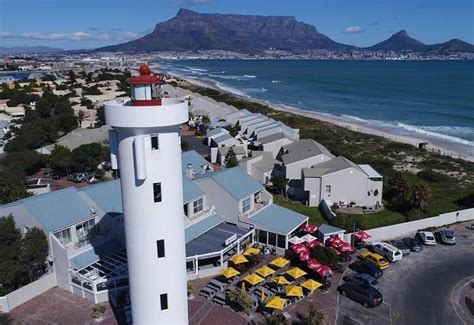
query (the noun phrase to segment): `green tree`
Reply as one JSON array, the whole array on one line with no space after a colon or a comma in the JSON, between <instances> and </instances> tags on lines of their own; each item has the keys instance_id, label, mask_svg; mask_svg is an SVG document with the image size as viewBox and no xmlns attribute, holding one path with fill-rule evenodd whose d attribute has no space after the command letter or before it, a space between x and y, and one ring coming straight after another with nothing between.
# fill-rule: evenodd
<instances>
[{"instance_id":1,"label":"green tree","mask_svg":"<svg viewBox=\"0 0 474 325\"><path fill-rule=\"evenodd\" d=\"M311 251L311 256L316 259L321 263L325 265L331 266L337 263L338 261L338 257L336 253L332 248L316 246Z\"/></svg>"},{"instance_id":2,"label":"green tree","mask_svg":"<svg viewBox=\"0 0 474 325\"><path fill-rule=\"evenodd\" d=\"M108 147L105 147L99 143L92 143L88 144L82 145L72 151L72 160L74 163L74 169L77 170L85 170L83 169L95 170L100 163L108 159L109 155Z\"/></svg>"},{"instance_id":3,"label":"green tree","mask_svg":"<svg viewBox=\"0 0 474 325\"><path fill-rule=\"evenodd\" d=\"M420 208L423 213L424 209L427 203L430 201L431 197L431 191L429 187L425 184L418 184L420 185L415 185L412 190L412 193L411 198L414 206Z\"/></svg>"},{"instance_id":4,"label":"green tree","mask_svg":"<svg viewBox=\"0 0 474 325\"><path fill-rule=\"evenodd\" d=\"M30 282L35 281L38 277L38 273L45 265L48 253L48 243L47 238L45 234L41 229L35 227L27 231L21 242L21 261L23 266L23 270L27 273L27 276Z\"/></svg>"},{"instance_id":5,"label":"green tree","mask_svg":"<svg viewBox=\"0 0 474 325\"><path fill-rule=\"evenodd\" d=\"M5 286L15 289L19 282L19 279L23 270L20 259L21 239L21 233L16 227L14 219L12 215L5 217L0 217L0 283Z\"/></svg>"},{"instance_id":6,"label":"green tree","mask_svg":"<svg viewBox=\"0 0 474 325\"><path fill-rule=\"evenodd\" d=\"M80 128L82 128L82 124L86 117L87 117L84 111L78 111L75 115L75 116L77 120L77 122Z\"/></svg>"},{"instance_id":7,"label":"green tree","mask_svg":"<svg viewBox=\"0 0 474 325\"><path fill-rule=\"evenodd\" d=\"M322 312L318 311L313 307L315 306L311 306L308 312L305 313L301 315L301 324L304 325L324 325L326 324L324 315Z\"/></svg>"},{"instance_id":8,"label":"green tree","mask_svg":"<svg viewBox=\"0 0 474 325\"><path fill-rule=\"evenodd\" d=\"M50 167L55 171L63 175L69 174L72 170L74 165L72 160L73 158L72 153L70 149L64 146L58 145L54 145L54 146L51 152L50 159Z\"/></svg>"},{"instance_id":9,"label":"green tree","mask_svg":"<svg viewBox=\"0 0 474 325\"><path fill-rule=\"evenodd\" d=\"M244 311L248 313L248 311L252 308L253 304L253 301L251 297L247 292L243 292L239 290L233 290L228 293L228 297L230 301L240 306Z\"/></svg>"},{"instance_id":10,"label":"green tree","mask_svg":"<svg viewBox=\"0 0 474 325\"><path fill-rule=\"evenodd\" d=\"M226 168L231 168L237 166L238 166L238 161L234 150L231 146L228 151L225 157L224 163Z\"/></svg>"},{"instance_id":11,"label":"green tree","mask_svg":"<svg viewBox=\"0 0 474 325\"><path fill-rule=\"evenodd\" d=\"M456 203L462 207L467 208L474 208L474 192L471 193L463 197L456 202Z\"/></svg>"},{"instance_id":12,"label":"green tree","mask_svg":"<svg viewBox=\"0 0 474 325\"><path fill-rule=\"evenodd\" d=\"M277 176L272 176L271 178L272 188L275 193L279 193L280 194L285 195L286 191L286 187L288 183L288 181L285 176L279 175Z\"/></svg>"}]
</instances>

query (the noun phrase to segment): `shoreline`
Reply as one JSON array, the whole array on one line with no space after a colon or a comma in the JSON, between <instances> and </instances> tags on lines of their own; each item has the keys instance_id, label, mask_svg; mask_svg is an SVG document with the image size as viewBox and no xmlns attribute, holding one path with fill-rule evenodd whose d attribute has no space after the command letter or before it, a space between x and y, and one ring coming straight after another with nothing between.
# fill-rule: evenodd
<instances>
[{"instance_id":1,"label":"shoreline","mask_svg":"<svg viewBox=\"0 0 474 325\"><path fill-rule=\"evenodd\" d=\"M252 102L258 103L267 106L276 111L294 114L314 119L335 125L353 131L368 134L385 138L389 140L409 144L418 147L418 143L428 143L428 151L451 157L452 158L474 162L474 155L467 154L450 149L442 145L435 143L431 140L419 137L391 133L377 128L364 125L353 122L344 121L333 117L326 116L318 112L303 110L296 108L273 103L268 101L256 99L245 95L236 94L220 87L216 84L210 81L204 81L200 79L179 76L177 77L193 85L212 89L229 94L238 98Z\"/></svg>"}]
</instances>

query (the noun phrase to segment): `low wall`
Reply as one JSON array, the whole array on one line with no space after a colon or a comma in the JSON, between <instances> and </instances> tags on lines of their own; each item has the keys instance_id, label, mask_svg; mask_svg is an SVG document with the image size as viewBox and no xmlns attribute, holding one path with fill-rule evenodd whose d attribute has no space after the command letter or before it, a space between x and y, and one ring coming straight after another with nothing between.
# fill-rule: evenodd
<instances>
[{"instance_id":1,"label":"low wall","mask_svg":"<svg viewBox=\"0 0 474 325\"><path fill-rule=\"evenodd\" d=\"M372 229L365 231L372 236L369 240L373 241L390 239L413 233L421 229L432 227L438 227L459 222L474 220L474 208L463 210L442 214L436 217L422 219L389 226Z\"/></svg>"},{"instance_id":2,"label":"low wall","mask_svg":"<svg viewBox=\"0 0 474 325\"><path fill-rule=\"evenodd\" d=\"M36 281L31 283L12 292L3 297L0 297L0 312L8 312L20 305L34 298L52 288L57 286L56 277L55 273L53 272L41 278Z\"/></svg>"}]
</instances>

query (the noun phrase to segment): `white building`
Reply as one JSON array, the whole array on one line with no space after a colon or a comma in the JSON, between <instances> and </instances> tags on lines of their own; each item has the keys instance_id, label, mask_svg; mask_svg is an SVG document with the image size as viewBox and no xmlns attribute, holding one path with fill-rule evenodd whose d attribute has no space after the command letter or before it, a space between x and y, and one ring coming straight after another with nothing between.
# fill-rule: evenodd
<instances>
[{"instance_id":1,"label":"white building","mask_svg":"<svg viewBox=\"0 0 474 325\"><path fill-rule=\"evenodd\" d=\"M123 207L130 293L133 319L135 324L174 323L184 324L188 322L186 273L185 268L185 255L184 222L182 217L183 201L182 173L180 141L180 125L188 121L188 108L185 100L161 98L160 80L152 74L148 66L142 64L139 76L130 78L132 99L126 101L118 100L105 103L106 122L113 127L109 137L113 169L119 167L122 187Z\"/></svg>"}]
</instances>

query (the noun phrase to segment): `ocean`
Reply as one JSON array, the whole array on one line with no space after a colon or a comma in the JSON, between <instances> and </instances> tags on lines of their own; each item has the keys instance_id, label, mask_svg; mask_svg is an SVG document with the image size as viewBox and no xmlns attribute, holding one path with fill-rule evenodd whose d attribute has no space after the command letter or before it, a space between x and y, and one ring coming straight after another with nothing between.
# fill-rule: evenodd
<instances>
[{"instance_id":1,"label":"ocean","mask_svg":"<svg viewBox=\"0 0 474 325\"><path fill-rule=\"evenodd\" d=\"M313 61L291 60L170 60L160 62L160 68L174 75L195 78L212 83L222 89L236 94L312 112L340 120L367 126L394 134L424 139L448 149L468 155L474 156L474 61Z\"/></svg>"}]
</instances>

